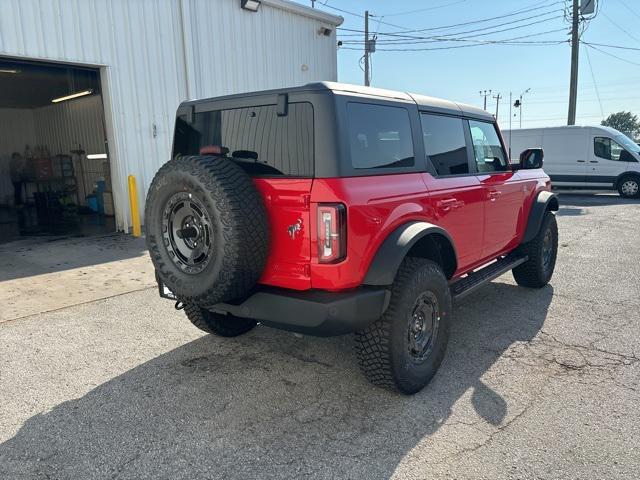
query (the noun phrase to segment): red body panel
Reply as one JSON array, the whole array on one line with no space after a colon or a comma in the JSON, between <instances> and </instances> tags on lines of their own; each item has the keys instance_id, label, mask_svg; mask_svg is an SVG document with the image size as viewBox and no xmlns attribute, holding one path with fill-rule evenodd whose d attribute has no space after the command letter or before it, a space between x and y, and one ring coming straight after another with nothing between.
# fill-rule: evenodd
<instances>
[{"instance_id":1,"label":"red body panel","mask_svg":"<svg viewBox=\"0 0 640 480\"><path fill-rule=\"evenodd\" d=\"M312 183L312 179L267 179L255 178L254 183L263 196L268 216L270 229L270 247L268 260L259 283L299 290L311 289L310 266L311 254L310 245L310 195ZM289 227L297 225L301 226L293 235L289 235Z\"/></svg>"},{"instance_id":2,"label":"red body panel","mask_svg":"<svg viewBox=\"0 0 640 480\"><path fill-rule=\"evenodd\" d=\"M418 173L376 176L321 179L254 179L255 183L264 197L271 228L270 255L260 283L299 290L314 288L334 291L355 288L361 284L380 245L395 228L408 221L424 221L443 227L452 237L458 257L458 268L453 277L460 276L512 250L521 242L533 200L539 191L550 189L549 178L539 170L519 170L521 171L436 178L427 173ZM343 203L347 210L347 255L343 261L333 264L318 263L317 226L317 203ZM300 228L292 237L290 230L300 224Z\"/></svg>"}]
</instances>

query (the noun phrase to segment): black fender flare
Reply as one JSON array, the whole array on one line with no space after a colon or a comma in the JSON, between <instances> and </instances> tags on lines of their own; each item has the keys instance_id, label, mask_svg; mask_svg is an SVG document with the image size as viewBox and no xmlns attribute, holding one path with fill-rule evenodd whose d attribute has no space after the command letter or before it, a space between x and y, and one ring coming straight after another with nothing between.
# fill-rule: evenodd
<instances>
[{"instance_id":1,"label":"black fender flare","mask_svg":"<svg viewBox=\"0 0 640 480\"><path fill-rule=\"evenodd\" d=\"M558 211L559 203L556 195L548 191L541 191L538 194L532 205L529 215L525 232L522 243L528 242L534 239L541 227L545 212L548 210L553 211Z\"/></svg>"},{"instance_id":2,"label":"black fender flare","mask_svg":"<svg viewBox=\"0 0 640 480\"><path fill-rule=\"evenodd\" d=\"M391 285L395 278L398 268L412 247L421 239L429 235L439 235L445 238L450 244L452 248L456 263L454 270L457 268L457 255L454 242L450 235L443 228L426 222L417 221L413 221L404 224L398 227L392 232L388 236L380 246L368 269L367 273L362 284L369 285L382 286Z\"/></svg>"}]
</instances>

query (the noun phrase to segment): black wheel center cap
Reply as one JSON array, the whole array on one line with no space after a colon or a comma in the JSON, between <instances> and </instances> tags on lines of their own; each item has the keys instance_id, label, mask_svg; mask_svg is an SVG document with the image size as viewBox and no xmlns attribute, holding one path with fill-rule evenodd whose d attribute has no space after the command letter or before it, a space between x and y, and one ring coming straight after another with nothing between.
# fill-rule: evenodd
<instances>
[{"instance_id":1,"label":"black wheel center cap","mask_svg":"<svg viewBox=\"0 0 640 480\"><path fill-rule=\"evenodd\" d=\"M213 254L213 224L202 202L193 194L186 192L179 192L170 197L165 207L163 215L163 232L164 244L171 259L175 265L187 274L196 274L202 271L209 263Z\"/></svg>"}]
</instances>

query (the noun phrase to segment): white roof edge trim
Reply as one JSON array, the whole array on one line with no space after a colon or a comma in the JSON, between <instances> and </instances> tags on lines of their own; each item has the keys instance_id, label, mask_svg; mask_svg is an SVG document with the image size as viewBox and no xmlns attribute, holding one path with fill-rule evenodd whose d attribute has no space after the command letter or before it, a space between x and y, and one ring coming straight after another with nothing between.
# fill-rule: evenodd
<instances>
[{"instance_id":1,"label":"white roof edge trim","mask_svg":"<svg viewBox=\"0 0 640 480\"><path fill-rule=\"evenodd\" d=\"M261 0L261 3L268 6L276 8L307 17L326 22L337 27L342 24L344 20L343 17L330 14L320 10L311 8L288 0Z\"/></svg>"}]
</instances>

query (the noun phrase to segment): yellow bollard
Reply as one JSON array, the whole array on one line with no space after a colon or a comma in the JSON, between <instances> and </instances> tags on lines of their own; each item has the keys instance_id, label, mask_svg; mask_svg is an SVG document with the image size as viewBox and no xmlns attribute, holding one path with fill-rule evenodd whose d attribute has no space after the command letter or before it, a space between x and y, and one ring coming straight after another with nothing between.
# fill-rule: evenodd
<instances>
[{"instance_id":1,"label":"yellow bollard","mask_svg":"<svg viewBox=\"0 0 640 480\"><path fill-rule=\"evenodd\" d=\"M134 237L141 237L141 227L139 210L138 205L136 182L134 175L128 175L128 181L129 195L131 216L132 222L132 233Z\"/></svg>"}]
</instances>

